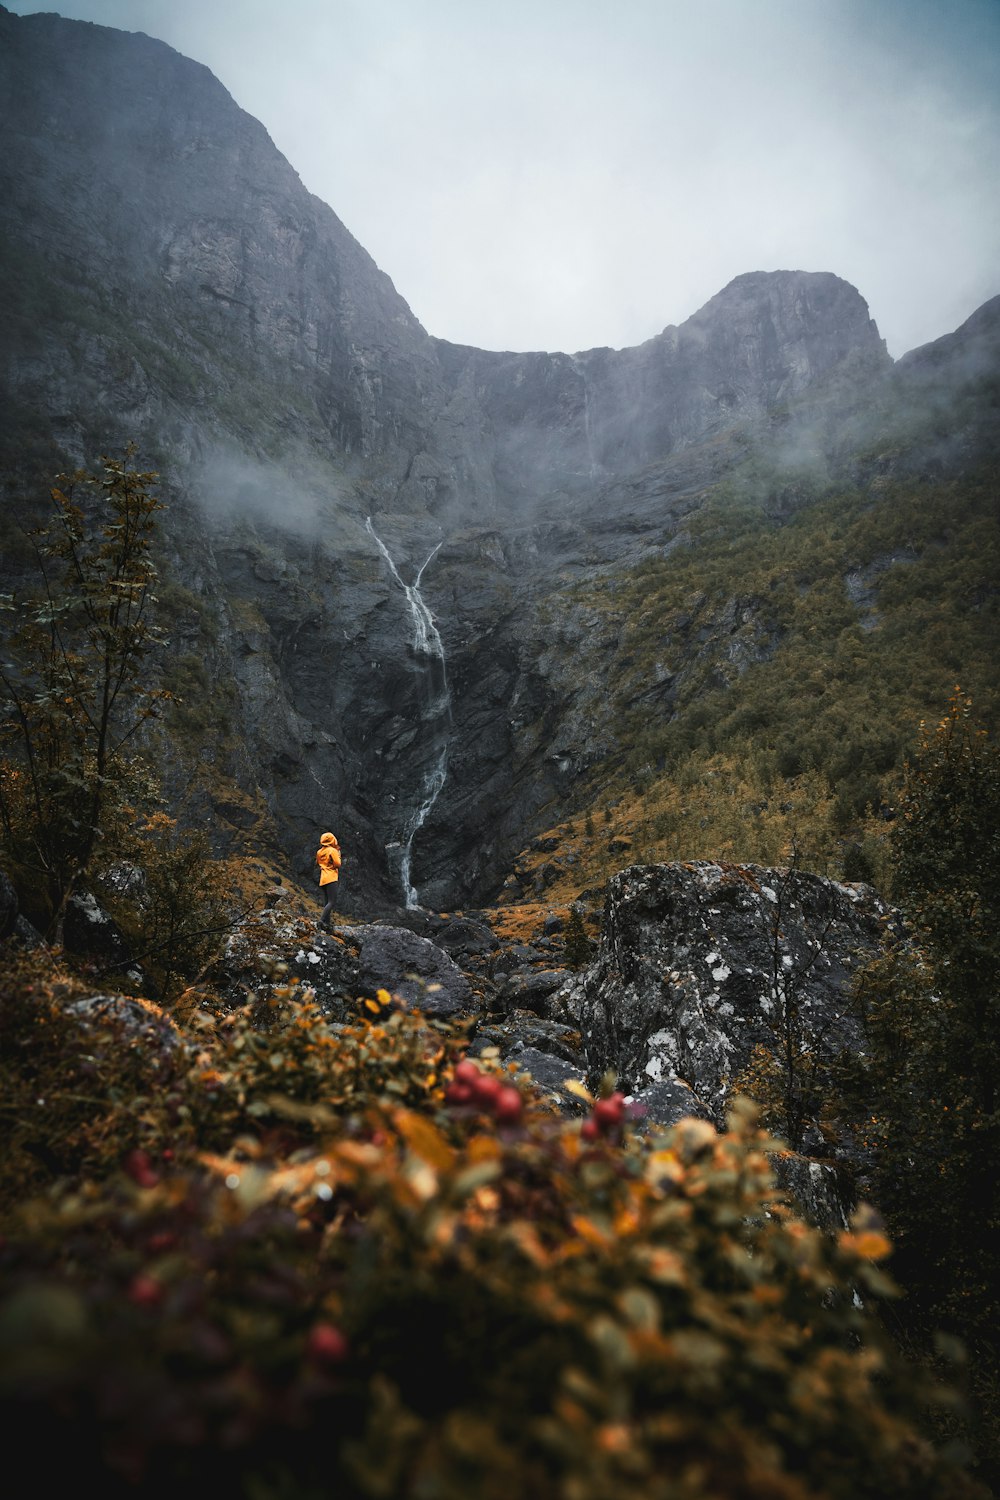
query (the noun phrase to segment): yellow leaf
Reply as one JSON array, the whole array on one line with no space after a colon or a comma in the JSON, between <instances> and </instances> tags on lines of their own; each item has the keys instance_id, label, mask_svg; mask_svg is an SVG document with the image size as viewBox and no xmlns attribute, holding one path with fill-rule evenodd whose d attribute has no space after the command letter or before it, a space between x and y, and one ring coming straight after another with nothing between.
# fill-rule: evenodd
<instances>
[{"instance_id":1,"label":"yellow leaf","mask_svg":"<svg viewBox=\"0 0 1000 1500\"><path fill-rule=\"evenodd\" d=\"M641 1222L638 1214L631 1208L622 1208L615 1216L614 1225L616 1234L620 1237L631 1235L637 1232Z\"/></svg>"},{"instance_id":2,"label":"yellow leaf","mask_svg":"<svg viewBox=\"0 0 1000 1500\"><path fill-rule=\"evenodd\" d=\"M661 1284L683 1286L687 1284L689 1279L685 1263L680 1255L671 1250L654 1248L649 1250L645 1258L646 1263L645 1267L647 1276L652 1280Z\"/></svg>"},{"instance_id":3,"label":"yellow leaf","mask_svg":"<svg viewBox=\"0 0 1000 1500\"><path fill-rule=\"evenodd\" d=\"M411 1156L403 1165L403 1176L419 1201L426 1203L438 1193L438 1176L429 1163L415 1156Z\"/></svg>"},{"instance_id":4,"label":"yellow leaf","mask_svg":"<svg viewBox=\"0 0 1000 1500\"><path fill-rule=\"evenodd\" d=\"M501 1154L501 1147L495 1136L489 1135L478 1135L471 1138L466 1144L466 1156L470 1162L489 1161L498 1160Z\"/></svg>"},{"instance_id":5,"label":"yellow leaf","mask_svg":"<svg viewBox=\"0 0 1000 1500\"><path fill-rule=\"evenodd\" d=\"M495 1160L485 1160L467 1167L456 1176L452 1184L452 1191L456 1197L465 1197L497 1178L501 1172L500 1163Z\"/></svg>"},{"instance_id":6,"label":"yellow leaf","mask_svg":"<svg viewBox=\"0 0 1000 1500\"><path fill-rule=\"evenodd\" d=\"M865 1230L854 1234L844 1231L839 1235L841 1247L869 1259L876 1260L886 1257L891 1253L892 1245L886 1236L875 1230Z\"/></svg>"},{"instance_id":7,"label":"yellow leaf","mask_svg":"<svg viewBox=\"0 0 1000 1500\"><path fill-rule=\"evenodd\" d=\"M527 1260L538 1266L545 1266L550 1258L534 1226L523 1220L517 1220L506 1227L504 1231L505 1236L514 1243Z\"/></svg>"},{"instance_id":8,"label":"yellow leaf","mask_svg":"<svg viewBox=\"0 0 1000 1500\"><path fill-rule=\"evenodd\" d=\"M672 1148L651 1152L646 1167L646 1176L652 1185L659 1183L677 1183L683 1180L686 1171Z\"/></svg>"},{"instance_id":9,"label":"yellow leaf","mask_svg":"<svg viewBox=\"0 0 1000 1500\"><path fill-rule=\"evenodd\" d=\"M591 1219L581 1215L574 1215L571 1219L572 1227L580 1237L588 1243L599 1248L607 1248L612 1241L613 1236L609 1231L601 1227Z\"/></svg>"},{"instance_id":10,"label":"yellow leaf","mask_svg":"<svg viewBox=\"0 0 1000 1500\"><path fill-rule=\"evenodd\" d=\"M399 1110L394 1116L395 1126L412 1151L424 1161L440 1172L448 1172L454 1167L455 1152L435 1125L426 1117L411 1111Z\"/></svg>"}]
</instances>

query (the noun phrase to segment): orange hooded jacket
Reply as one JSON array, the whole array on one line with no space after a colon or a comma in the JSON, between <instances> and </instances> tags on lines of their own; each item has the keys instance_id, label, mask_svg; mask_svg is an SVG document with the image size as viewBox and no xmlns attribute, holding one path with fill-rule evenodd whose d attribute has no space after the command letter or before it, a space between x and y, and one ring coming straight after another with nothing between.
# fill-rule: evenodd
<instances>
[{"instance_id":1,"label":"orange hooded jacket","mask_svg":"<svg viewBox=\"0 0 1000 1500\"><path fill-rule=\"evenodd\" d=\"M321 887L327 884L338 880L341 861L341 853L337 839L332 833L326 832L321 837L320 846L316 854L316 862L320 868L319 883Z\"/></svg>"}]
</instances>

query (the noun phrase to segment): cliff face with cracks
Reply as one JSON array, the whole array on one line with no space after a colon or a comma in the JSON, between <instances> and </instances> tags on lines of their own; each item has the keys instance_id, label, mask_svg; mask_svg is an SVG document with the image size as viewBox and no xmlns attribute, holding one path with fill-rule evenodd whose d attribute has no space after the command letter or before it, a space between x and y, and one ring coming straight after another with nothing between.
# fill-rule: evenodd
<instances>
[{"instance_id":1,"label":"cliff face with cracks","mask_svg":"<svg viewBox=\"0 0 1000 1500\"><path fill-rule=\"evenodd\" d=\"M307 883L318 830L335 825L347 852L345 903L399 905L404 896L393 851L406 841L433 757L446 750L448 775L412 840L412 880L422 902L437 907L488 900L526 836L566 803L576 778L615 749L605 692L620 644L613 619L592 609L586 587L618 566L683 544L685 524L761 433L781 422L785 443L825 465L862 426L869 395L896 375L861 295L835 275L794 271L741 275L691 318L635 349L510 355L463 348L430 338L376 264L207 70L152 39L44 15L16 18L0 8L0 264L13 293L0 314L6 514L16 516L39 478L137 440L142 461L163 473L172 662L194 660L203 676L186 698L204 698L201 755L265 801L287 863ZM448 715L427 739L426 662L414 647L408 590L423 565L419 592L440 633L449 693ZM389 561L365 525L370 516Z\"/></svg>"}]
</instances>

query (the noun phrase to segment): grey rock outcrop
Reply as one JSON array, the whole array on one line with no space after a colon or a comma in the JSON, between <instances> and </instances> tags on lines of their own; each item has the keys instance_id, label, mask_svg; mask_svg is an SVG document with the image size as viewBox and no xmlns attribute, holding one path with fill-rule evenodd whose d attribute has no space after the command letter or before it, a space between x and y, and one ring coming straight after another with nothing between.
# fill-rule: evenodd
<instances>
[{"instance_id":1,"label":"grey rock outcrop","mask_svg":"<svg viewBox=\"0 0 1000 1500\"><path fill-rule=\"evenodd\" d=\"M436 361L426 335L385 276L329 209L308 193L259 123L240 109L208 70L148 36L41 15L20 18L0 13L0 132L4 139L2 178L5 222L18 241L20 290L27 304L50 276L65 287L59 318L34 329L31 352L15 347L5 373L14 394L48 406L84 374L85 386L66 413L72 427L99 413L112 427L159 439L172 408L171 428L183 447L215 435L242 436L252 453L279 430L348 455L392 455L400 471L421 433L406 430L419 406L413 395L436 381ZM228 417L206 398L212 390L229 390L233 403Z\"/></svg>"},{"instance_id":2,"label":"grey rock outcrop","mask_svg":"<svg viewBox=\"0 0 1000 1500\"><path fill-rule=\"evenodd\" d=\"M136 960L131 946L118 925L92 892L81 891L71 895L66 904L63 923L63 941L66 948L77 960L86 959L101 973L118 975L126 979L141 994L148 982L141 965Z\"/></svg>"},{"instance_id":3,"label":"grey rock outcrop","mask_svg":"<svg viewBox=\"0 0 1000 1500\"><path fill-rule=\"evenodd\" d=\"M316 932L314 925L295 911L283 893L268 906L241 921L227 941L225 951L210 973L211 982L234 1006L250 999L265 1002L292 981L311 991L327 1018L337 1021L365 1018L364 1002L381 990L432 1015L446 1017L472 1013L475 1007L468 978L447 953L435 943L405 928L375 923L334 926L329 935Z\"/></svg>"},{"instance_id":4,"label":"grey rock outcrop","mask_svg":"<svg viewBox=\"0 0 1000 1500\"><path fill-rule=\"evenodd\" d=\"M864 301L853 287L830 273L749 273L736 278L687 321L630 350L595 349L577 354L496 354L437 342L442 364L455 390L465 383L478 388L491 426L497 434L497 489L512 496L533 496L540 488L590 489L612 475L633 472L742 419L758 419L778 403L790 401L846 364L858 381L887 369L892 363Z\"/></svg>"},{"instance_id":5,"label":"grey rock outcrop","mask_svg":"<svg viewBox=\"0 0 1000 1500\"><path fill-rule=\"evenodd\" d=\"M682 1086L709 1117L723 1124L728 1094L759 1046L780 1058L787 1043L798 1057L808 1051L828 1063L863 1046L860 1029L850 1003L851 978L861 964L879 950L893 914L869 887L843 884L804 872L696 862L691 864L632 866L609 880L598 960L560 990L556 1002L580 1027L590 1070L616 1069L620 1087L660 1110L657 1085Z\"/></svg>"},{"instance_id":6,"label":"grey rock outcrop","mask_svg":"<svg viewBox=\"0 0 1000 1500\"><path fill-rule=\"evenodd\" d=\"M404 928L374 924L367 924L343 929L337 934L358 950L358 977L364 995L373 995L380 988L433 1016L450 1017L471 1009L472 993L468 980L450 957L434 943Z\"/></svg>"}]
</instances>

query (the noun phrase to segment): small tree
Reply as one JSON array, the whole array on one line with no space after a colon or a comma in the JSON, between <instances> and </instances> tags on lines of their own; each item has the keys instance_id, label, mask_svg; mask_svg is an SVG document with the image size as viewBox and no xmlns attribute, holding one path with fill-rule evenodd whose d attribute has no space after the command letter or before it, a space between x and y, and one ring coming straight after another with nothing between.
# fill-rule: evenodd
<instances>
[{"instance_id":1,"label":"small tree","mask_svg":"<svg viewBox=\"0 0 1000 1500\"><path fill-rule=\"evenodd\" d=\"M745 1070L734 1083L735 1092L747 1092L763 1108L767 1120L796 1151L801 1146L809 1120L819 1113L830 1092L834 1061L825 1045L830 1022L821 1025L807 1007L807 982L818 962L826 955L833 919L828 892L820 890L816 913L810 918L802 911L803 937L797 944L792 941L790 917L803 888L798 849L793 846L791 863L778 877L770 897L761 903L761 927L767 944L769 1009L765 1018L772 1037L767 1045L757 1045Z\"/></svg>"},{"instance_id":2,"label":"small tree","mask_svg":"<svg viewBox=\"0 0 1000 1500\"><path fill-rule=\"evenodd\" d=\"M910 1334L926 1341L939 1330L959 1334L970 1352L973 1381L985 1420L981 1448L992 1479L1000 1474L1000 1288L996 1248L1000 1225L1000 1116L996 1082L1000 1073L1000 749L974 721L971 701L956 689L945 715L932 730L923 726L918 752L908 766L893 838L895 899L908 921L908 944L867 971L860 990L868 1044L865 1072L872 1114L884 1143L877 1170L877 1196L895 1238L897 1273L908 1295L902 1310Z\"/></svg>"},{"instance_id":3,"label":"small tree","mask_svg":"<svg viewBox=\"0 0 1000 1500\"><path fill-rule=\"evenodd\" d=\"M908 766L894 844L895 859L894 894L911 923L916 937L931 957L937 984L954 1010L946 1051L971 1088L977 1109L990 1115L996 1108L1000 1055L1000 748L990 743L985 729L974 722L972 702L956 688L947 713L932 732L924 726L917 756Z\"/></svg>"},{"instance_id":4,"label":"small tree","mask_svg":"<svg viewBox=\"0 0 1000 1500\"><path fill-rule=\"evenodd\" d=\"M142 873L141 887L131 903L123 903L122 920L133 939L136 957L152 976L160 1003L173 1002L189 981L217 954L221 935L231 929L236 918L231 893L231 878L225 862L214 858L206 831L180 828L174 818L160 811L154 812L138 832L132 852Z\"/></svg>"},{"instance_id":5,"label":"small tree","mask_svg":"<svg viewBox=\"0 0 1000 1500\"><path fill-rule=\"evenodd\" d=\"M54 513L48 523L31 533L40 576L34 594L0 596L0 606L15 623L0 666L0 825L6 856L47 922L57 927L66 899L89 866L122 803L127 800L132 773L130 758L137 734L169 693L148 683L149 655L162 639L151 619L156 575L150 551L160 504L148 488L158 476L131 468L135 447L129 444L122 460L102 458L103 473L59 475L50 492Z\"/></svg>"},{"instance_id":6,"label":"small tree","mask_svg":"<svg viewBox=\"0 0 1000 1500\"><path fill-rule=\"evenodd\" d=\"M564 946L564 955L567 965L575 969L581 968L588 963L592 952L592 943L587 934L581 911L577 905L573 905L570 909L566 927Z\"/></svg>"}]
</instances>

